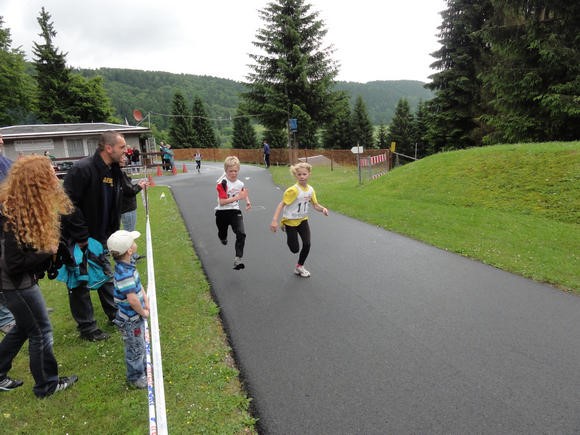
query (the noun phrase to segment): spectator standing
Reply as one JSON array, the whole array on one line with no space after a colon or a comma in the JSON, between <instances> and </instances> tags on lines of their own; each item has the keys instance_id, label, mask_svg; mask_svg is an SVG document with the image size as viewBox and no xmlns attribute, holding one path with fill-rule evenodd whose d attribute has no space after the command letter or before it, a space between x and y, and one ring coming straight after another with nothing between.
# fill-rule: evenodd
<instances>
[{"instance_id":1,"label":"spectator standing","mask_svg":"<svg viewBox=\"0 0 580 435\"><path fill-rule=\"evenodd\" d=\"M263 147L264 161L267 169L268 168L270 167L270 147L266 140L264 140L263 143Z\"/></svg>"},{"instance_id":2,"label":"spectator standing","mask_svg":"<svg viewBox=\"0 0 580 435\"><path fill-rule=\"evenodd\" d=\"M8 333L13 326L15 325L15 321L13 316L9 309L0 302L0 330L4 333ZM2 154L0 157L0 183L4 181L9 171L12 164L11 160L7 158ZM1 134L0 136L0 149L3 153L3 144L4 144Z\"/></svg>"},{"instance_id":3,"label":"spectator standing","mask_svg":"<svg viewBox=\"0 0 580 435\"><path fill-rule=\"evenodd\" d=\"M123 134L113 131L107 131L100 136L97 149L93 155L77 161L65 176L64 187L75 208L74 212L63 219L63 236L71 249L76 244L83 250L87 249L89 237L105 246L109 236L119 228L121 211L122 189L122 174L119 163L126 153L126 144ZM90 341L106 340L110 336L97 327L90 292L85 283L75 288L68 288L71 313L77 323L81 338ZM113 283L112 278L97 289L102 308L111 322L115 317L117 309L113 298Z\"/></svg>"},{"instance_id":4,"label":"spectator standing","mask_svg":"<svg viewBox=\"0 0 580 435\"><path fill-rule=\"evenodd\" d=\"M136 197L140 191L148 185L148 181L146 179L142 179L134 184L132 180L125 171L122 171L122 186L123 194L121 204L121 224L124 230L131 232L135 230L137 219L137 199ZM140 258L136 251L133 258L136 260ZM123 160L121 163L121 167L125 166L126 162Z\"/></svg>"},{"instance_id":5,"label":"spectator standing","mask_svg":"<svg viewBox=\"0 0 580 435\"><path fill-rule=\"evenodd\" d=\"M146 375L146 346L144 336L145 320L149 315L149 302L145 291L141 283L139 274L132 259L138 250L135 241L141 234L137 231L130 232L123 230L118 230L109 237L107 245L116 262L114 278L115 288L115 300L118 306L118 310L114 323L120 330L123 338L126 368L126 378L129 385L139 389L146 389L148 385Z\"/></svg>"},{"instance_id":6,"label":"spectator standing","mask_svg":"<svg viewBox=\"0 0 580 435\"><path fill-rule=\"evenodd\" d=\"M0 273L0 301L9 308L15 319L15 325L0 343L0 391L10 391L23 385L22 381L7 377L14 359L28 339L29 367L35 382L32 392L41 399L72 386L79 379L74 375L67 377L59 377L58 366L53 350L53 333L45 302L37 280L43 276L53 255L57 253L60 236L60 215L72 212L73 207L54 171L49 159L38 155L29 155L21 158L15 162L9 175L0 188L0 230L2 251Z\"/></svg>"}]
</instances>

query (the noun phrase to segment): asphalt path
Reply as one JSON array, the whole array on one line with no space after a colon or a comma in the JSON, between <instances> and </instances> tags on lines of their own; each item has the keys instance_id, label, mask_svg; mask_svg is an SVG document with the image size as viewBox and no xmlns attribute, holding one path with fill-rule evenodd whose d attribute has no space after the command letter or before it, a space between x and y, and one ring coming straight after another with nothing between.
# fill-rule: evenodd
<instances>
[{"instance_id":1,"label":"asphalt path","mask_svg":"<svg viewBox=\"0 0 580 435\"><path fill-rule=\"evenodd\" d=\"M246 387L259 421L259 432L266 434L427 434L580 433L580 298L332 212L327 218L315 211L311 213L312 247L306 266L313 275L306 279L293 274L296 257L287 248L284 233L270 233L269 226L275 208L283 193L265 169L243 165L239 175L249 190L254 209L244 213L247 236L244 271L233 270L233 232L227 247L218 240L213 208L217 205L215 183L224 170L221 164L204 162L201 173L192 172L193 165L188 163L189 173L172 177L156 177L156 183L170 185L214 293ZM310 183L317 186L315 168Z\"/></svg>"}]
</instances>

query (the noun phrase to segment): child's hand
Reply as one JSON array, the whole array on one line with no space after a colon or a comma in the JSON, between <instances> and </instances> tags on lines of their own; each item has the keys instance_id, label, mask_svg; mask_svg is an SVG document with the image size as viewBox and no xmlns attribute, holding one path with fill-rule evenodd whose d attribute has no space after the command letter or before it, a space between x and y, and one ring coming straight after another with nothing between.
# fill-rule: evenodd
<instances>
[{"instance_id":1,"label":"child's hand","mask_svg":"<svg viewBox=\"0 0 580 435\"><path fill-rule=\"evenodd\" d=\"M239 200L242 199L246 200L248 196L248 193L247 189L243 188L238 194L238 198Z\"/></svg>"},{"instance_id":2,"label":"child's hand","mask_svg":"<svg viewBox=\"0 0 580 435\"><path fill-rule=\"evenodd\" d=\"M328 214L328 209L324 207L323 207L321 211L322 211L322 213L326 216L328 216L329 212Z\"/></svg>"},{"instance_id":3,"label":"child's hand","mask_svg":"<svg viewBox=\"0 0 580 435\"><path fill-rule=\"evenodd\" d=\"M150 313L149 309L145 309L144 308L142 317L144 318L148 318L150 314Z\"/></svg>"},{"instance_id":4,"label":"child's hand","mask_svg":"<svg viewBox=\"0 0 580 435\"><path fill-rule=\"evenodd\" d=\"M272 222L270 226L270 230L275 233L276 231L277 233L278 226L277 221L272 221Z\"/></svg>"}]
</instances>

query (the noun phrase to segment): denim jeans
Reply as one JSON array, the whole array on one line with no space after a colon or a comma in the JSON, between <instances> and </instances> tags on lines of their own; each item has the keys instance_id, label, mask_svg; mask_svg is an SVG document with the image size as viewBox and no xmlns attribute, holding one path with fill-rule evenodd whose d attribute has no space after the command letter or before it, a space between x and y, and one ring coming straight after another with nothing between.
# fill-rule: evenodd
<instances>
[{"instance_id":1,"label":"denim jeans","mask_svg":"<svg viewBox=\"0 0 580 435\"><path fill-rule=\"evenodd\" d=\"M6 307L4 304L0 303L0 327L4 326L14 321L14 318L12 314Z\"/></svg>"},{"instance_id":2,"label":"denim jeans","mask_svg":"<svg viewBox=\"0 0 580 435\"><path fill-rule=\"evenodd\" d=\"M121 217L121 223L124 230L129 231L134 231L136 226L137 218L137 210L133 210L122 214Z\"/></svg>"},{"instance_id":3,"label":"denim jeans","mask_svg":"<svg viewBox=\"0 0 580 435\"><path fill-rule=\"evenodd\" d=\"M146 375L146 353L144 331L144 319L140 317L134 320L125 320L117 316L113 322L117 325L121 332L124 344L124 348L126 367L126 376L128 382L134 382Z\"/></svg>"},{"instance_id":4,"label":"denim jeans","mask_svg":"<svg viewBox=\"0 0 580 435\"><path fill-rule=\"evenodd\" d=\"M0 378L6 376L12 367L12 362L26 341L29 340L29 351L30 369L35 382L33 389L35 396L42 397L53 392L58 384L58 365L53 352L53 334L44 299L40 289L37 284L27 289L20 290L0 291L0 303L5 304L14 316L16 324L0 343Z\"/></svg>"}]
</instances>

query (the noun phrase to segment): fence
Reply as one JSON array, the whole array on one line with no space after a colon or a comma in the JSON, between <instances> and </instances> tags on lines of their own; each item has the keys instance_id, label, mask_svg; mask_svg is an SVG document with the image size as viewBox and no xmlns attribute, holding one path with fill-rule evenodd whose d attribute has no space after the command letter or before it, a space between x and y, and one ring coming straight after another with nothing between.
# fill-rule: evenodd
<instances>
[{"instance_id":1,"label":"fence","mask_svg":"<svg viewBox=\"0 0 580 435\"><path fill-rule=\"evenodd\" d=\"M286 165L302 160L316 164L318 160L330 161L331 166L335 164L345 166L357 166L357 160L356 155L349 150L304 149L292 150L285 148L281 149L271 149L270 159L271 165ZM200 150L203 160L214 161L223 161L228 155L234 155L238 157L242 163L263 164L263 154L262 149L238 149L216 148L194 149L173 149L175 154L175 160L194 160L194 155L197 150ZM389 149L367 149L361 158L374 156L384 154L390 155ZM324 156L329 160L319 159L319 156Z\"/></svg>"}]
</instances>

